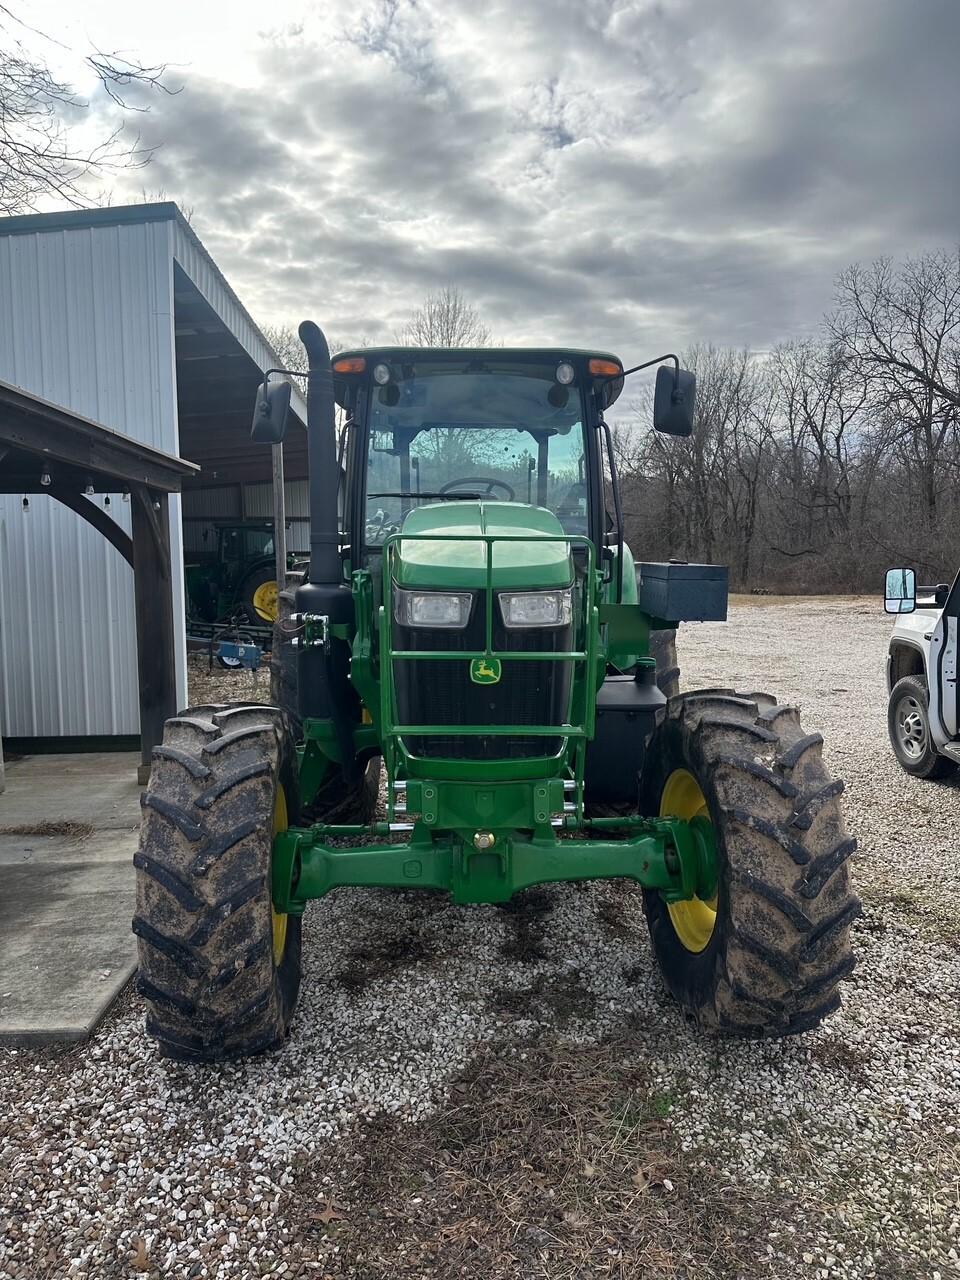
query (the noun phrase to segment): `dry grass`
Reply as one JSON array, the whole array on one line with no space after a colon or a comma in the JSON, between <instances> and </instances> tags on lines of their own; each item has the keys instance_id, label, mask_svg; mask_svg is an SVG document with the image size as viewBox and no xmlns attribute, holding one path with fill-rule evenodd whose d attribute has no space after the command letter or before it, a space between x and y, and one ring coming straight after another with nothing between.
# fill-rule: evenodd
<instances>
[{"instance_id":1,"label":"dry grass","mask_svg":"<svg viewBox=\"0 0 960 1280\"><path fill-rule=\"evenodd\" d=\"M43 821L33 824L13 825L0 827L0 835L21 836L64 837L79 842L87 839L94 833L94 827L88 823L72 821Z\"/></svg>"},{"instance_id":2,"label":"dry grass","mask_svg":"<svg viewBox=\"0 0 960 1280\"><path fill-rule=\"evenodd\" d=\"M241 669L230 670L220 667L215 661L211 669L206 652L195 651L188 654L188 705L193 706L221 702L231 703L245 701L264 703L270 702L270 675L267 660L257 672Z\"/></svg>"},{"instance_id":3,"label":"dry grass","mask_svg":"<svg viewBox=\"0 0 960 1280\"><path fill-rule=\"evenodd\" d=\"M872 595L856 594L835 595L831 594L815 594L811 595L793 594L772 594L730 593L729 603L738 607L750 606L761 607L773 607L785 605L830 604L839 606L867 602L877 605L882 609L882 601Z\"/></svg>"},{"instance_id":4,"label":"dry grass","mask_svg":"<svg viewBox=\"0 0 960 1280\"><path fill-rule=\"evenodd\" d=\"M617 1278L621 1280L723 1280L761 1274L772 1261L765 1245L771 1223L790 1219L793 1207L738 1188L715 1169L685 1157L672 1135L669 1116L683 1100L657 1091L636 1051L626 1042L588 1046L566 1045L487 1049L453 1086L448 1104L430 1120L414 1126L383 1120L361 1130L347 1153L342 1148L300 1170L295 1190L297 1209L289 1259L297 1276L318 1273L330 1277L381 1278L433 1276L480 1280Z\"/></svg>"}]
</instances>

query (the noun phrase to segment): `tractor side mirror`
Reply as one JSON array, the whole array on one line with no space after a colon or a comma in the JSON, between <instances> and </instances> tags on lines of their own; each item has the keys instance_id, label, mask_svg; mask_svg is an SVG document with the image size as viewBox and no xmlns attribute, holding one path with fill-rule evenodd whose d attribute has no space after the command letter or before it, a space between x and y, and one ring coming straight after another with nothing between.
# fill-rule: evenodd
<instances>
[{"instance_id":1,"label":"tractor side mirror","mask_svg":"<svg viewBox=\"0 0 960 1280\"><path fill-rule=\"evenodd\" d=\"M264 382L258 387L251 433L252 439L260 443L279 444L284 439L288 419L292 388L290 382Z\"/></svg>"},{"instance_id":2,"label":"tractor side mirror","mask_svg":"<svg viewBox=\"0 0 960 1280\"><path fill-rule=\"evenodd\" d=\"M657 371L654 399L654 426L657 431L680 437L689 437L693 430L696 378L694 373L682 369L676 370L663 364Z\"/></svg>"},{"instance_id":3,"label":"tractor side mirror","mask_svg":"<svg viewBox=\"0 0 960 1280\"><path fill-rule=\"evenodd\" d=\"M908 568L891 568L886 572L884 608L887 614L905 614L914 612L916 608L916 579L915 570Z\"/></svg>"}]
</instances>

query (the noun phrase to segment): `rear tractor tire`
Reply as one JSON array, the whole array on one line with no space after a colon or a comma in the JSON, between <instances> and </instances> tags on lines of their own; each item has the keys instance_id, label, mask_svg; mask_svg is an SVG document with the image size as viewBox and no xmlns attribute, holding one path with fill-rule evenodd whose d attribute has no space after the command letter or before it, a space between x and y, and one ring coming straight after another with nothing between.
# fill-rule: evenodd
<instances>
[{"instance_id":1,"label":"rear tractor tire","mask_svg":"<svg viewBox=\"0 0 960 1280\"><path fill-rule=\"evenodd\" d=\"M671 629L652 630L649 635L649 652L656 660L656 683L667 698L678 696L680 691L679 683L680 671L676 645L676 628Z\"/></svg>"},{"instance_id":2,"label":"rear tractor tire","mask_svg":"<svg viewBox=\"0 0 960 1280\"><path fill-rule=\"evenodd\" d=\"M795 1034L815 1027L840 1005L839 984L855 967L848 934L861 906L851 890L848 863L856 842L845 833L839 800L844 785L824 767L820 734L804 735L797 710L767 695L708 689L672 699L648 749L641 787L642 812L688 818L706 816L714 826L719 884L715 898L668 904L656 890L643 892L653 949L669 991L701 1027L718 1032L756 1037Z\"/></svg>"},{"instance_id":3,"label":"rear tractor tire","mask_svg":"<svg viewBox=\"0 0 960 1280\"><path fill-rule=\"evenodd\" d=\"M134 860L137 871L137 904L133 927L139 941L139 989L147 1003L146 1028L166 1057L198 1062L246 1057L279 1046L288 1031L300 985L301 918L274 913L271 892L273 834L298 821L299 805L294 745L282 711L264 705L194 707L167 722L162 745L155 750L149 787L144 795L140 845Z\"/></svg>"},{"instance_id":4,"label":"rear tractor tire","mask_svg":"<svg viewBox=\"0 0 960 1280\"><path fill-rule=\"evenodd\" d=\"M263 566L251 573L243 582L237 597L240 604L244 609L250 622L257 625L271 625L276 621L278 614L278 587L274 570L268 566Z\"/></svg>"}]
</instances>

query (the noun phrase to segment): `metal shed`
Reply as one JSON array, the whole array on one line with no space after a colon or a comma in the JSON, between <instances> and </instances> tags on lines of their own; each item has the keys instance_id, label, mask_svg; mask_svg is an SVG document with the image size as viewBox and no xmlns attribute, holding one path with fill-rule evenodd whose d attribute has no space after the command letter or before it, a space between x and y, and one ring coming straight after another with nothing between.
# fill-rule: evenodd
<instances>
[{"instance_id":1,"label":"metal shed","mask_svg":"<svg viewBox=\"0 0 960 1280\"><path fill-rule=\"evenodd\" d=\"M263 371L279 361L175 204L159 203L0 219L0 378L167 454L199 462L201 474L170 499L177 689L180 706L186 702L186 649L183 588L184 505L189 511L187 531L223 514L260 514L271 476L271 452L248 438L254 393ZM135 735L139 731L133 573L114 547L69 508L40 494L25 508L20 494L0 495L0 734L9 739L93 738ZM295 512L306 473L306 434L294 430L284 447L289 498ZM90 494L126 534L131 531L129 494ZM306 408L294 390L293 413L305 424Z\"/></svg>"},{"instance_id":2,"label":"metal shed","mask_svg":"<svg viewBox=\"0 0 960 1280\"><path fill-rule=\"evenodd\" d=\"M177 710L169 512L169 498L197 469L192 463L175 458L0 381L0 492L20 494L24 514L35 496L60 503L108 541L132 569L134 578L141 742L141 780L147 782L153 749L162 739L164 722ZM119 487L130 496L132 536L127 535L95 498Z\"/></svg>"}]
</instances>

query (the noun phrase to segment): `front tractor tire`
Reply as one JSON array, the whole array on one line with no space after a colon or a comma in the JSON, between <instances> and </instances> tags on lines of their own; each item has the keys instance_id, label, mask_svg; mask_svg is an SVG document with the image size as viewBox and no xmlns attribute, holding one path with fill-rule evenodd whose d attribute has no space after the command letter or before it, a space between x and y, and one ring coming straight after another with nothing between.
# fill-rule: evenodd
<instances>
[{"instance_id":1,"label":"front tractor tire","mask_svg":"<svg viewBox=\"0 0 960 1280\"><path fill-rule=\"evenodd\" d=\"M714 898L668 904L657 890L643 893L654 952L667 987L682 1007L705 1030L756 1037L795 1034L813 1028L840 1005L839 985L855 966L848 934L861 908L851 890L848 862L856 843L845 833L839 800L844 784L831 776L822 762L822 736L804 734L797 710L763 694L740 695L729 690L707 690L672 698L650 745L642 784L643 813L711 820L716 844L718 885Z\"/></svg>"},{"instance_id":2,"label":"front tractor tire","mask_svg":"<svg viewBox=\"0 0 960 1280\"><path fill-rule=\"evenodd\" d=\"M284 714L274 707L245 705L194 708L167 722L162 745L155 750L149 786L143 797L143 818L137 855L137 902L133 928L138 937L140 964L138 986L147 1003L146 1028L166 1057L197 1062L243 1058L278 1046L287 1034L300 985L301 918L275 914L270 896L273 835L299 819L299 802L293 742Z\"/></svg>"}]
</instances>

